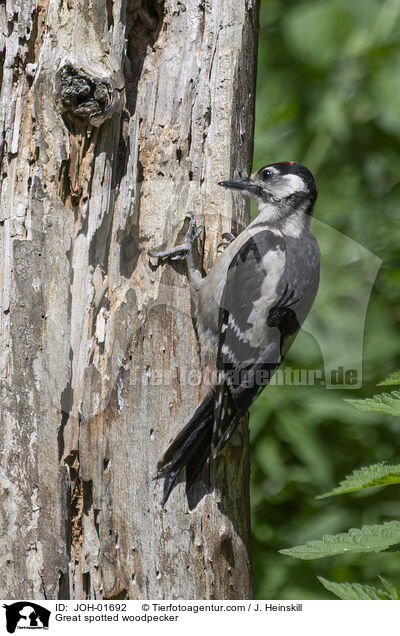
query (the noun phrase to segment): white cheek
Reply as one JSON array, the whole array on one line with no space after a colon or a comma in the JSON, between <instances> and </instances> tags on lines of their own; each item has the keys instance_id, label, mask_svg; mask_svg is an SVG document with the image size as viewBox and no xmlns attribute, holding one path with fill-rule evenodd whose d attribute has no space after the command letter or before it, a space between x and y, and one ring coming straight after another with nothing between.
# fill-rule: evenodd
<instances>
[{"instance_id":1,"label":"white cheek","mask_svg":"<svg viewBox=\"0 0 400 636\"><path fill-rule=\"evenodd\" d=\"M296 192L301 192L306 190L305 184L303 180L297 175L289 174L282 177L277 185L271 190L282 198L290 195Z\"/></svg>"}]
</instances>

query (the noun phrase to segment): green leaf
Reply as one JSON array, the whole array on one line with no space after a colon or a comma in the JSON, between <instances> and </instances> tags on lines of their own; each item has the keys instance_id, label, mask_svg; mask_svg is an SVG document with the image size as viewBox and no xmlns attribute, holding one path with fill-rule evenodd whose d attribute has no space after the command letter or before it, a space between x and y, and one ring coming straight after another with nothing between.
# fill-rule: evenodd
<instances>
[{"instance_id":1,"label":"green leaf","mask_svg":"<svg viewBox=\"0 0 400 636\"><path fill-rule=\"evenodd\" d=\"M394 600L399 600L399 595L398 591L393 584L388 581L383 577L379 575L378 576L380 580L381 580L382 584L388 593L393 599Z\"/></svg>"},{"instance_id":2,"label":"green leaf","mask_svg":"<svg viewBox=\"0 0 400 636\"><path fill-rule=\"evenodd\" d=\"M381 486L390 485L400 483L400 464L389 464L381 462L376 464L358 469L344 479L337 488L316 497L317 499L321 499L332 496L355 492L365 489Z\"/></svg>"},{"instance_id":3,"label":"green leaf","mask_svg":"<svg viewBox=\"0 0 400 636\"><path fill-rule=\"evenodd\" d=\"M361 411L366 412L382 413L395 416L400 416L400 391L392 391L394 392L376 395L371 398L367 398L362 400L347 399L345 401Z\"/></svg>"},{"instance_id":4,"label":"green leaf","mask_svg":"<svg viewBox=\"0 0 400 636\"><path fill-rule=\"evenodd\" d=\"M400 385L400 371L396 371L388 375L382 382L378 383L378 386L396 385Z\"/></svg>"},{"instance_id":5,"label":"green leaf","mask_svg":"<svg viewBox=\"0 0 400 636\"><path fill-rule=\"evenodd\" d=\"M326 589L334 594L343 600L394 600L392 596L383 590L372 586L355 583L338 583L325 579L322 577L317 577L318 579Z\"/></svg>"},{"instance_id":6,"label":"green leaf","mask_svg":"<svg viewBox=\"0 0 400 636\"><path fill-rule=\"evenodd\" d=\"M288 549L280 550L282 554L305 560L309 560L342 554L349 552L380 552L392 546L400 543L400 521L391 521L380 525L364 526L360 529L352 528L348 532L335 535L326 535L320 540L308 541L306 544L293 547Z\"/></svg>"}]
</instances>

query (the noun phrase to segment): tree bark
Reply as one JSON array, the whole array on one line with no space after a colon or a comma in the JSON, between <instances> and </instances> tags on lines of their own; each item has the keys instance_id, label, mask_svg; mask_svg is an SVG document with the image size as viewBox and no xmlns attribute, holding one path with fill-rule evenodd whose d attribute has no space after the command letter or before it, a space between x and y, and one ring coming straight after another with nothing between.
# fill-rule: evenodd
<instances>
[{"instance_id":1,"label":"tree bark","mask_svg":"<svg viewBox=\"0 0 400 636\"><path fill-rule=\"evenodd\" d=\"M205 474L187 498L182 477L163 510L160 505L163 483L152 479L158 459L196 406L199 395L199 355L184 264L153 267L146 250L170 246L183 237L190 209L206 229L203 253L196 256L206 272L214 262L223 231L241 231L248 221L248 206L216 185L219 180L250 171L252 154L257 0L76 0L23 0L0 6L0 149L1 171L0 229L1 331L0 530L1 598L120 598L244 599L251 596L248 433L244 424L210 471L209 486Z\"/></svg>"}]
</instances>

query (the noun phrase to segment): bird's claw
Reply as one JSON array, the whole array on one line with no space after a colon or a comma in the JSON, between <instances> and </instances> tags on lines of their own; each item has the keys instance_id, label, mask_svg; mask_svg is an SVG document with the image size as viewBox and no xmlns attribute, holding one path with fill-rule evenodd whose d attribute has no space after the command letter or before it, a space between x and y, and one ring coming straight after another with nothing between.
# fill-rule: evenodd
<instances>
[{"instance_id":1,"label":"bird's claw","mask_svg":"<svg viewBox=\"0 0 400 636\"><path fill-rule=\"evenodd\" d=\"M196 220L193 212L190 212L191 220L185 238L185 242L168 250L162 251L149 251L148 255L153 258L157 258L175 260L179 260L183 258L192 258L193 243L200 235L203 230L203 226L197 227Z\"/></svg>"},{"instance_id":2,"label":"bird's claw","mask_svg":"<svg viewBox=\"0 0 400 636\"><path fill-rule=\"evenodd\" d=\"M236 238L233 234L229 232L226 232L222 234L222 238L226 240L219 243L217 247L217 251L220 252L221 247L225 248L229 246L232 241Z\"/></svg>"}]
</instances>

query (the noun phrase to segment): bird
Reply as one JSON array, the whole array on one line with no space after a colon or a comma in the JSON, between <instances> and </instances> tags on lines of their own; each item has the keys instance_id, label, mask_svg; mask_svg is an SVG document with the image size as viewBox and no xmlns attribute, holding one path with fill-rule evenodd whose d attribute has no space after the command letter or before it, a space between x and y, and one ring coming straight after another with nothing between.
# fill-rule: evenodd
<instances>
[{"instance_id":1,"label":"bird","mask_svg":"<svg viewBox=\"0 0 400 636\"><path fill-rule=\"evenodd\" d=\"M248 178L238 178L219 182L219 186L255 199L259 215L237 236L227 233L222 237L224 250L204 278L194 263L193 246L204 229L197 226L195 215L191 212L191 219L184 243L164 251L148 251L149 256L163 262L176 259L186 259L203 367L215 372L211 384L191 417L169 446L157 465L156 478L164 478L162 506L167 502L179 474L186 467L186 491L190 489L205 464L222 450L253 402L261 392L282 362L313 304L319 285L320 255L318 244L310 229L310 223L317 195L317 185L312 172L299 162L285 161L266 165Z\"/></svg>"}]
</instances>

